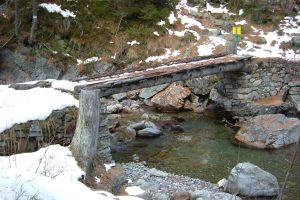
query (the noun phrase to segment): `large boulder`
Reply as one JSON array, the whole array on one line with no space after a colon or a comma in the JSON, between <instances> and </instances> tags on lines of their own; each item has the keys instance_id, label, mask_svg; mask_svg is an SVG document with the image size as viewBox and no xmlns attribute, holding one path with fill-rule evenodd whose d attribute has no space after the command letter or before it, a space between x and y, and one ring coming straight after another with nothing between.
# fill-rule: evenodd
<instances>
[{"instance_id":1,"label":"large boulder","mask_svg":"<svg viewBox=\"0 0 300 200\"><path fill-rule=\"evenodd\" d=\"M139 97L144 99L148 99L152 97L158 93L163 90L167 87L168 87L169 84L162 84L164 85L160 85L147 88L144 88L140 90Z\"/></svg>"},{"instance_id":2,"label":"large boulder","mask_svg":"<svg viewBox=\"0 0 300 200\"><path fill-rule=\"evenodd\" d=\"M244 123L238 132L235 136L235 139L242 142L251 147L259 148L276 149L289 144L296 143L300 135L300 120L296 118L288 118L282 114L270 114L266 115L262 115L252 118Z\"/></svg>"},{"instance_id":3,"label":"large boulder","mask_svg":"<svg viewBox=\"0 0 300 200\"><path fill-rule=\"evenodd\" d=\"M155 95L151 100L151 101L155 107L164 112L168 112L177 111L183 109L184 105L184 100L191 94L190 90L179 83L173 83L167 88L163 91Z\"/></svg>"},{"instance_id":4,"label":"large boulder","mask_svg":"<svg viewBox=\"0 0 300 200\"><path fill-rule=\"evenodd\" d=\"M278 182L276 177L268 172L265 171L257 166L247 162L243 163L239 163L232 169L224 188L228 192L232 194L239 194L251 197L264 196L277 196L279 192L279 187Z\"/></svg>"}]
</instances>

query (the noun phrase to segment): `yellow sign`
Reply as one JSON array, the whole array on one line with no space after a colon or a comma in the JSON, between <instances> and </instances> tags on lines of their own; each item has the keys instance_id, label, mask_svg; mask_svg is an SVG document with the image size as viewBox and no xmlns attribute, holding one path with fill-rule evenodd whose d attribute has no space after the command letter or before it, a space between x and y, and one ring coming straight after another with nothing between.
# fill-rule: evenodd
<instances>
[{"instance_id":1,"label":"yellow sign","mask_svg":"<svg viewBox=\"0 0 300 200\"><path fill-rule=\"evenodd\" d=\"M242 27L240 26L233 26L232 33L235 35L241 35L242 29Z\"/></svg>"}]
</instances>

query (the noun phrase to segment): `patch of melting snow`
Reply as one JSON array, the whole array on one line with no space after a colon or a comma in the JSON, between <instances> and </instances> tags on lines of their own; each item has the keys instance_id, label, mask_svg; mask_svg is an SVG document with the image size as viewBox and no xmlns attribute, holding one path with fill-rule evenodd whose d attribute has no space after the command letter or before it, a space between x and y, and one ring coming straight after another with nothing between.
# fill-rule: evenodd
<instances>
[{"instance_id":1,"label":"patch of melting snow","mask_svg":"<svg viewBox=\"0 0 300 200\"><path fill-rule=\"evenodd\" d=\"M109 164L104 164L106 171L109 171L111 169L113 169L111 168L115 166L115 163L111 163Z\"/></svg>"},{"instance_id":2,"label":"patch of melting snow","mask_svg":"<svg viewBox=\"0 0 300 200\"><path fill-rule=\"evenodd\" d=\"M240 9L239 12L239 16L243 15L244 14L244 10L242 9Z\"/></svg>"},{"instance_id":3,"label":"patch of melting snow","mask_svg":"<svg viewBox=\"0 0 300 200\"><path fill-rule=\"evenodd\" d=\"M20 123L24 123L31 120L44 120L50 115L53 110L57 110L62 109L66 107L73 106L78 106L78 101L70 94L62 92L53 88L35 88L27 90L16 90L2 85L0 88L0 133L16 124Z\"/></svg>"},{"instance_id":4,"label":"patch of melting snow","mask_svg":"<svg viewBox=\"0 0 300 200\"><path fill-rule=\"evenodd\" d=\"M185 24L185 28L190 28L194 26L198 27L199 29L203 29L205 28L200 22L193 18L185 15L178 14L178 16L181 20L181 22L184 26Z\"/></svg>"},{"instance_id":5,"label":"patch of melting snow","mask_svg":"<svg viewBox=\"0 0 300 200\"><path fill-rule=\"evenodd\" d=\"M129 195L135 196L140 195L146 192L139 187L137 186L132 186L130 187L126 187L125 192Z\"/></svg>"},{"instance_id":6,"label":"patch of melting snow","mask_svg":"<svg viewBox=\"0 0 300 200\"><path fill-rule=\"evenodd\" d=\"M161 21L156 24L160 26L161 26L165 25L165 21L161 20Z\"/></svg>"},{"instance_id":7,"label":"patch of melting snow","mask_svg":"<svg viewBox=\"0 0 300 200\"><path fill-rule=\"evenodd\" d=\"M216 8L217 7L214 7L208 3L206 5L206 10L207 12L216 13L228 13L229 11L226 6L227 5L222 5L221 3L220 7Z\"/></svg>"},{"instance_id":8,"label":"patch of melting snow","mask_svg":"<svg viewBox=\"0 0 300 200\"><path fill-rule=\"evenodd\" d=\"M97 57L90 57L92 58L88 58L84 60L78 59L77 60L77 65L84 64L88 64L93 62L97 62L101 60L101 58Z\"/></svg>"},{"instance_id":9,"label":"patch of melting snow","mask_svg":"<svg viewBox=\"0 0 300 200\"><path fill-rule=\"evenodd\" d=\"M176 50L172 52L172 50L168 48L166 48L166 53L163 55L157 56L153 56L149 57L144 61L146 62L159 61L163 61L161 60L167 59L171 57L175 57L179 55L180 55L180 51L178 50Z\"/></svg>"},{"instance_id":10,"label":"patch of melting snow","mask_svg":"<svg viewBox=\"0 0 300 200\"><path fill-rule=\"evenodd\" d=\"M197 32L193 30L186 29L182 31L172 31L168 32L171 34L169 35L173 35L173 34L179 37L184 37L185 33L188 32L192 33L196 38L196 40L199 40L200 38L200 34Z\"/></svg>"},{"instance_id":11,"label":"patch of melting snow","mask_svg":"<svg viewBox=\"0 0 300 200\"><path fill-rule=\"evenodd\" d=\"M175 16L173 11L172 11L169 16L168 19L170 24L174 24L177 20Z\"/></svg>"},{"instance_id":12,"label":"patch of melting snow","mask_svg":"<svg viewBox=\"0 0 300 200\"><path fill-rule=\"evenodd\" d=\"M246 48L239 48L238 54L241 55L246 55L246 54L261 58L268 57L276 57L283 58L287 60L299 61L300 59L299 50L294 50L290 49L286 50L283 50L280 45L283 43L287 43L291 41L292 35L300 32L300 28L295 21L296 18L286 17L280 22L279 26L280 30L266 33L263 31L251 26L253 31L259 35L251 35L256 36L262 37L266 40L266 44L256 44L248 40L242 41L246 44ZM283 33L278 33L281 31Z\"/></svg>"},{"instance_id":13,"label":"patch of melting snow","mask_svg":"<svg viewBox=\"0 0 300 200\"><path fill-rule=\"evenodd\" d=\"M216 47L220 45L225 46L226 44L226 40L222 38L213 36L210 36L208 41L204 45L200 45L196 48L198 49L197 51L199 56L205 56L212 55L212 54Z\"/></svg>"},{"instance_id":14,"label":"patch of melting snow","mask_svg":"<svg viewBox=\"0 0 300 200\"><path fill-rule=\"evenodd\" d=\"M159 37L160 36L158 32L156 31L154 31L153 34Z\"/></svg>"},{"instance_id":15,"label":"patch of melting snow","mask_svg":"<svg viewBox=\"0 0 300 200\"><path fill-rule=\"evenodd\" d=\"M129 196L114 196L113 194L103 191L93 191L78 180L84 173L78 165L69 148L58 145L52 145L45 148L42 148L35 152L19 154L8 156L0 156L0 199L4 199L11 200L16 199L25 200L34 198L37 199L45 199L68 200L72 199L107 200L113 200L117 199L122 200L141 200L140 198ZM128 190L133 194L137 194L141 192L138 188L132 188ZM98 177L94 177L96 181L100 181Z\"/></svg>"},{"instance_id":16,"label":"patch of melting snow","mask_svg":"<svg viewBox=\"0 0 300 200\"><path fill-rule=\"evenodd\" d=\"M38 5L43 8L44 8L49 12L53 13L53 12L61 14L62 16L66 18L69 17L75 18L77 16L74 13L66 9L67 10L62 10L61 7L61 5L58 5L54 3L43 3Z\"/></svg>"},{"instance_id":17,"label":"patch of melting snow","mask_svg":"<svg viewBox=\"0 0 300 200\"><path fill-rule=\"evenodd\" d=\"M235 25L246 25L247 24L246 20L242 20L238 22L235 22Z\"/></svg>"},{"instance_id":18,"label":"patch of melting snow","mask_svg":"<svg viewBox=\"0 0 300 200\"><path fill-rule=\"evenodd\" d=\"M129 44L131 46L136 45L140 45L140 42L137 42L136 40L132 40L134 41L128 42L126 43Z\"/></svg>"}]
</instances>

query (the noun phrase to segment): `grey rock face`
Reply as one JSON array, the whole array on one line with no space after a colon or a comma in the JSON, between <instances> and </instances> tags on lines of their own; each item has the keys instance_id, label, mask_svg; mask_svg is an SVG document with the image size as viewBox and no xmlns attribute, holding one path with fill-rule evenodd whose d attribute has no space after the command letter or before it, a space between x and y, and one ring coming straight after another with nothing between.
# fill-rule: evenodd
<instances>
[{"instance_id":1,"label":"grey rock face","mask_svg":"<svg viewBox=\"0 0 300 200\"><path fill-rule=\"evenodd\" d=\"M185 83L191 90L194 94L199 95L205 95L209 94L213 86L212 82L207 78L195 78L193 79L187 80Z\"/></svg>"},{"instance_id":2,"label":"grey rock face","mask_svg":"<svg viewBox=\"0 0 300 200\"><path fill-rule=\"evenodd\" d=\"M289 144L296 143L300 135L300 121L296 118L288 118L281 114L271 114L267 115L261 115L253 118L247 121L241 128L236 135L235 138L240 141L252 147L261 148L276 149Z\"/></svg>"},{"instance_id":3,"label":"grey rock face","mask_svg":"<svg viewBox=\"0 0 300 200\"><path fill-rule=\"evenodd\" d=\"M228 178L227 183L225 186L225 191L234 194L240 194L252 197L263 196L274 196L278 195L279 189L277 178L275 176L252 164L247 162L243 163L240 163L233 168Z\"/></svg>"},{"instance_id":4,"label":"grey rock face","mask_svg":"<svg viewBox=\"0 0 300 200\"><path fill-rule=\"evenodd\" d=\"M33 80L39 80L51 78L58 79L61 74L61 70L56 68L54 65L48 63L47 59L42 57L38 57L35 62L29 61L26 56L19 53L15 53L7 49L0 52L1 62L1 71L0 80L6 83L17 82L21 82Z\"/></svg>"},{"instance_id":5,"label":"grey rock face","mask_svg":"<svg viewBox=\"0 0 300 200\"><path fill-rule=\"evenodd\" d=\"M167 87L168 87L169 84L162 84L164 85L160 85L147 88L144 88L140 90L139 97L144 99L148 99L152 97L159 92L163 90Z\"/></svg>"}]
</instances>

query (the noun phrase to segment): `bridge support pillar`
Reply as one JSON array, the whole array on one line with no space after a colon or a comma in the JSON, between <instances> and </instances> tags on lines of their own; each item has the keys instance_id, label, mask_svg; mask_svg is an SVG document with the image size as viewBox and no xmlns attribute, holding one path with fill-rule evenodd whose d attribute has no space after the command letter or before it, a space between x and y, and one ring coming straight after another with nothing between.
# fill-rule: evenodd
<instances>
[{"instance_id":1,"label":"bridge support pillar","mask_svg":"<svg viewBox=\"0 0 300 200\"><path fill-rule=\"evenodd\" d=\"M97 147L97 155L100 161L101 161L104 163L111 163L112 161L112 159L110 147L110 134L108 126L108 116L106 107L104 104L100 103L100 118L99 131L99 135Z\"/></svg>"},{"instance_id":2,"label":"bridge support pillar","mask_svg":"<svg viewBox=\"0 0 300 200\"><path fill-rule=\"evenodd\" d=\"M79 112L76 127L75 133L71 143L71 150L73 155L81 168L86 172L86 176L90 176L92 174L93 166L93 162L96 156L98 137L99 139L99 123L100 117L99 113L100 109L99 94L99 90L81 90L79 98Z\"/></svg>"}]
</instances>

